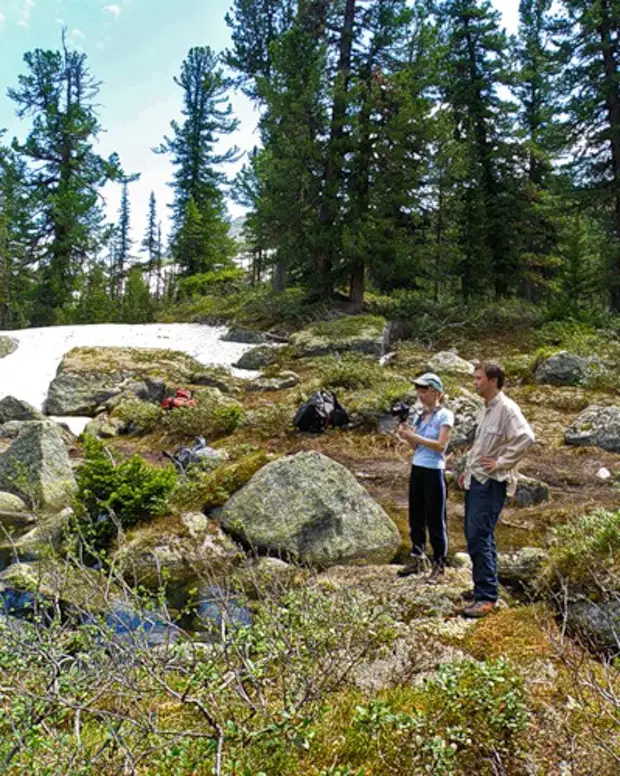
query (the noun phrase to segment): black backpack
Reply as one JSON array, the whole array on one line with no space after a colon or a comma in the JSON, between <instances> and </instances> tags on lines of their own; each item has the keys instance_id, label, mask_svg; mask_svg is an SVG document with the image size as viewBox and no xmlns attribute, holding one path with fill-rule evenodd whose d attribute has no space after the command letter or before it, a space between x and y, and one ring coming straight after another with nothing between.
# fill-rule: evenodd
<instances>
[{"instance_id":1,"label":"black backpack","mask_svg":"<svg viewBox=\"0 0 620 776\"><path fill-rule=\"evenodd\" d=\"M294 425L301 432L320 433L326 429L328 425L341 427L347 424L349 420L347 413L339 403L333 392L323 390L315 393L303 404L299 408L293 420Z\"/></svg>"}]
</instances>

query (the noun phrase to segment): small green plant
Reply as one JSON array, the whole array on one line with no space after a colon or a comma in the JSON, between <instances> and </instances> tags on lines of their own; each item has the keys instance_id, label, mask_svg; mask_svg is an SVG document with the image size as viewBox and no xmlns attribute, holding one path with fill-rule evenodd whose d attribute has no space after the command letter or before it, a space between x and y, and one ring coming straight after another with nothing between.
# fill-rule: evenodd
<instances>
[{"instance_id":1,"label":"small green plant","mask_svg":"<svg viewBox=\"0 0 620 776\"><path fill-rule=\"evenodd\" d=\"M149 465L138 455L117 464L101 441L87 435L84 441L84 460L78 469L76 478L78 488L75 500L76 529L94 546L103 546L114 536L116 525L126 528L162 513L177 483L177 478L173 467L159 468Z\"/></svg>"},{"instance_id":2,"label":"small green plant","mask_svg":"<svg viewBox=\"0 0 620 776\"><path fill-rule=\"evenodd\" d=\"M552 533L550 554L542 576L542 581L556 591L566 584L570 589L585 592L594 599L600 599L605 592L620 593L618 586L620 582L620 511L599 510L577 520L555 528Z\"/></svg>"},{"instance_id":3,"label":"small green plant","mask_svg":"<svg viewBox=\"0 0 620 776\"><path fill-rule=\"evenodd\" d=\"M235 267L231 267L202 273L179 279L177 287L178 298L182 301L202 297L208 294L224 295L240 289L244 285L246 272Z\"/></svg>"},{"instance_id":4,"label":"small green plant","mask_svg":"<svg viewBox=\"0 0 620 776\"><path fill-rule=\"evenodd\" d=\"M163 431L171 436L197 436L201 435L211 440L230 434L236 429L243 417L243 409L240 405L232 404L199 403L197 407L180 407L164 413L160 423Z\"/></svg>"},{"instance_id":5,"label":"small green plant","mask_svg":"<svg viewBox=\"0 0 620 776\"><path fill-rule=\"evenodd\" d=\"M457 773L492 773L489 762L492 757L503 765L503 771L512 772L510 768L524 742L522 735L528 726L528 715L522 678L503 659L483 662L467 661L445 665L418 690L395 692L383 699L377 699L356 708L350 737L346 745L347 762L351 765L364 765L370 772L381 763L385 773L429 773L447 776Z\"/></svg>"}]
</instances>

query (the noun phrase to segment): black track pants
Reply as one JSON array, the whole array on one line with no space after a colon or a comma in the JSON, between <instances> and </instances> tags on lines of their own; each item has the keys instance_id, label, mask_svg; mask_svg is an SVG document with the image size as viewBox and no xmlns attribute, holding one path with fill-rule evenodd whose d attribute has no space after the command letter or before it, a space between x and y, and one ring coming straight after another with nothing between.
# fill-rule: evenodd
<instances>
[{"instance_id":1,"label":"black track pants","mask_svg":"<svg viewBox=\"0 0 620 776\"><path fill-rule=\"evenodd\" d=\"M427 529L433 552L433 562L443 562L447 556L448 543L446 523L446 488L443 470L412 466L409 488L409 520L413 555L421 555L425 554L426 536Z\"/></svg>"}]
</instances>

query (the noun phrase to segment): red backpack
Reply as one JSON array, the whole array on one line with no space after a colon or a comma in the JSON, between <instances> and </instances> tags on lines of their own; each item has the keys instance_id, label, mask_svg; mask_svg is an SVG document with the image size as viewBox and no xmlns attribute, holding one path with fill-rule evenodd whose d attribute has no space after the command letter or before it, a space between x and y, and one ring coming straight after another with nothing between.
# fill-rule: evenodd
<instances>
[{"instance_id":1,"label":"red backpack","mask_svg":"<svg viewBox=\"0 0 620 776\"><path fill-rule=\"evenodd\" d=\"M191 394L189 391L182 389L177 389L173 397L165 397L160 406L164 409L172 409L185 406L186 407L196 407L196 401L192 399Z\"/></svg>"}]
</instances>

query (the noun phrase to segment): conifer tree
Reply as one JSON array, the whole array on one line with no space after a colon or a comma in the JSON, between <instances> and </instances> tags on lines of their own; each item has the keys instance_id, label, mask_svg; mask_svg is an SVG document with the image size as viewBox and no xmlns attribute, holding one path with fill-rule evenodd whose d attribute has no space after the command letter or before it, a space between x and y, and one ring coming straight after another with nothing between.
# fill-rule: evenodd
<instances>
[{"instance_id":1,"label":"conifer tree","mask_svg":"<svg viewBox=\"0 0 620 776\"><path fill-rule=\"evenodd\" d=\"M149 283L150 284L155 274L157 261L158 226L156 200L155 193L151 191L148 210L146 230L141 245L142 251L146 253Z\"/></svg>"},{"instance_id":2,"label":"conifer tree","mask_svg":"<svg viewBox=\"0 0 620 776\"><path fill-rule=\"evenodd\" d=\"M521 0L519 8L520 25L516 46L518 70L513 90L519 102L519 127L525 143L524 156L526 161L527 179L523 184L520 206L520 228L515 236L520 246L519 269L522 280L519 292L523 296L535 302L552 292L559 262L558 247L560 220L564 208L555 190L560 182L554 168L561 149L561 133L556 116L561 114L560 93L560 61L558 49L554 39L558 27L552 11L553 0Z\"/></svg>"},{"instance_id":3,"label":"conifer tree","mask_svg":"<svg viewBox=\"0 0 620 776\"><path fill-rule=\"evenodd\" d=\"M19 328L28 324L31 312L31 296L34 288L35 274L33 263L36 257L36 232L35 215L32 211L32 198L27 187L27 170L24 162L9 149L0 146L0 329Z\"/></svg>"},{"instance_id":4,"label":"conifer tree","mask_svg":"<svg viewBox=\"0 0 620 776\"><path fill-rule=\"evenodd\" d=\"M467 215L460 227L462 289L465 299L492 289L499 295L507 294L516 269L517 256L512 240L515 228L512 220L515 193L510 183L517 179L517 162L511 142L514 128L512 106L500 97L498 86L510 82L512 74L506 67L507 38L499 23L499 13L493 9L489 0L444 0L439 7L444 33L444 59L443 90L446 102L452 107L455 124L455 135L463 147L462 156L465 164L460 189L464 211Z\"/></svg>"},{"instance_id":5,"label":"conifer tree","mask_svg":"<svg viewBox=\"0 0 620 776\"><path fill-rule=\"evenodd\" d=\"M220 137L232 133L239 123L232 115L232 107L227 96L231 84L224 74L216 54L208 47L198 47L191 49L181 68L181 75L174 81L183 91L183 122L171 122L172 133L156 151L170 155L175 169L173 188L175 193L173 207L173 253L183 275L209 269L215 263L229 261L234 247L227 238L227 226L222 188L226 182L226 175L219 169L222 164L235 160L238 152L235 147L218 155L215 149ZM186 257L181 248L181 244L196 243L195 231L198 220L202 224L204 249L200 259L196 253ZM191 237L182 235L189 230ZM186 223L191 216L192 224Z\"/></svg>"},{"instance_id":6,"label":"conifer tree","mask_svg":"<svg viewBox=\"0 0 620 776\"><path fill-rule=\"evenodd\" d=\"M63 307L70 303L82 266L100 247L103 219L99 193L105 182L119 177L120 171L117 158L104 159L95 153L94 144L102 129L94 107L100 84L89 73L86 54L68 50L63 34L62 51L45 51L38 49L25 55L26 74L18 77L18 86L8 90L9 97L16 103L18 116L32 118L32 127L24 144L14 141L13 149L32 163L29 172L29 184L36 200L33 206L38 215L39 258L41 276L32 321L39 324L52 324L61 318Z\"/></svg>"},{"instance_id":7,"label":"conifer tree","mask_svg":"<svg viewBox=\"0 0 620 776\"><path fill-rule=\"evenodd\" d=\"M567 88L567 101L565 107L569 119L564 128L568 136L574 156L573 173L578 186L602 214L611 238L610 245L608 284L612 309L620 313L620 52L619 48L620 4L615 0L562 0L561 7L564 12L563 57L564 62L563 81Z\"/></svg>"},{"instance_id":8,"label":"conifer tree","mask_svg":"<svg viewBox=\"0 0 620 776\"><path fill-rule=\"evenodd\" d=\"M132 258L131 253L133 242L131 235L131 206L129 196L129 184L140 176L132 176L122 178L122 190L118 224L116 229L117 243L115 253L115 261L113 271L114 279L113 284L115 297L121 300L123 293L123 284Z\"/></svg>"}]
</instances>

